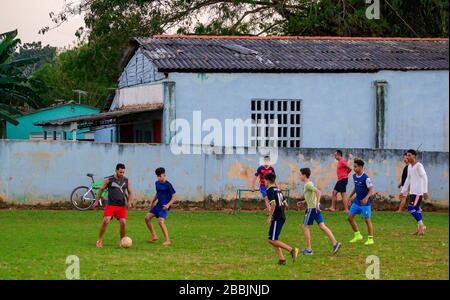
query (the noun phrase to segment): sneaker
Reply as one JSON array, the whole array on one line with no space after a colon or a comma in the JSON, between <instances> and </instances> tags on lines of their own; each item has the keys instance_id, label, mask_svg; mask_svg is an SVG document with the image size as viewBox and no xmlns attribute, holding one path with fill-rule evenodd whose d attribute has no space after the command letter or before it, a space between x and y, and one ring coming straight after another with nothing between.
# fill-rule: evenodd
<instances>
[{"instance_id":1,"label":"sneaker","mask_svg":"<svg viewBox=\"0 0 450 300\"><path fill-rule=\"evenodd\" d=\"M310 250L306 249L302 249L301 252L302 255L313 255L313 251L312 249Z\"/></svg>"},{"instance_id":2,"label":"sneaker","mask_svg":"<svg viewBox=\"0 0 450 300\"><path fill-rule=\"evenodd\" d=\"M338 242L334 245L333 244L332 253L332 254L336 254L339 250L341 246L341 244L342 243Z\"/></svg>"},{"instance_id":3,"label":"sneaker","mask_svg":"<svg viewBox=\"0 0 450 300\"><path fill-rule=\"evenodd\" d=\"M286 260L279 260L278 263L280 265L286 265Z\"/></svg>"},{"instance_id":4,"label":"sneaker","mask_svg":"<svg viewBox=\"0 0 450 300\"><path fill-rule=\"evenodd\" d=\"M103 241L101 240L97 240L96 245L97 248L102 248L103 244Z\"/></svg>"},{"instance_id":5,"label":"sneaker","mask_svg":"<svg viewBox=\"0 0 450 300\"><path fill-rule=\"evenodd\" d=\"M373 245L374 243L374 242L373 238L368 238L366 242L365 241L364 245Z\"/></svg>"},{"instance_id":6,"label":"sneaker","mask_svg":"<svg viewBox=\"0 0 450 300\"><path fill-rule=\"evenodd\" d=\"M296 259L299 255L299 251L300 252L299 248L293 248L290 253L292 257L293 261L294 263Z\"/></svg>"},{"instance_id":7,"label":"sneaker","mask_svg":"<svg viewBox=\"0 0 450 300\"><path fill-rule=\"evenodd\" d=\"M363 239L363 236L359 233L360 234L355 234L354 238L351 240L350 239L350 243L354 243Z\"/></svg>"}]
</instances>

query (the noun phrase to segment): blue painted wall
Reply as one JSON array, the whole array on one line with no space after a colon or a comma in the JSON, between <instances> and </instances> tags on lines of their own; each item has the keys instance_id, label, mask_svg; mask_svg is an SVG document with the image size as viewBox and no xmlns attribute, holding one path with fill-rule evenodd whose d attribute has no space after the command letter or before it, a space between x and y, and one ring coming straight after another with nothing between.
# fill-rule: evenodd
<instances>
[{"instance_id":1,"label":"blue painted wall","mask_svg":"<svg viewBox=\"0 0 450 300\"><path fill-rule=\"evenodd\" d=\"M250 118L250 101L255 98L270 99L301 99L303 112L302 117L302 128L303 140L301 146L308 148L373 148L375 144L375 89L372 83L377 80L384 80L388 81L386 107L385 144L387 149L398 149L415 148L421 144L421 149L431 151L449 151L448 121L449 99L449 71L410 71L406 72L384 71L376 73L365 73L281 74L225 74L169 73L169 80L174 81L176 86L176 117L187 119L192 125L192 111L197 110L201 111L203 120L209 118L216 118L223 123L226 118Z\"/></svg>"},{"instance_id":2,"label":"blue painted wall","mask_svg":"<svg viewBox=\"0 0 450 300\"><path fill-rule=\"evenodd\" d=\"M13 202L34 203L43 203L53 201L68 201L71 192L76 186L90 184L85 173L94 173L98 179L113 173L117 162L125 163L127 175L132 182L136 200L150 200L154 193L155 169L161 166L166 167L168 179L175 186L179 201L202 201L206 198L232 200L236 199L236 188L249 188L260 157L253 154L233 155L207 154L195 155L173 155L169 146L163 145L90 143L63 141L16 141L0 140L0 199ZM334 149L305 149L283 149L279 151L279 159L274 165L281 188L291 188L293 197L298 197L302 194L303 186L299 180L299 168L309 166L312 170L312 179L326 195L330 195L336 180L336 162L333 156ZM344 149L345 154L352 153L354 157L363 158L366 162L366 172L372 178L376 192L384 198L394 198L398 193L397 187L403 167L401 150ZM418 158L424 165L429 177L429 192L432 200L448 207L449 192L448 177L448 152L424 152ZM244 196L257 197L257 193Z\"/></svg>"}]
</instances>

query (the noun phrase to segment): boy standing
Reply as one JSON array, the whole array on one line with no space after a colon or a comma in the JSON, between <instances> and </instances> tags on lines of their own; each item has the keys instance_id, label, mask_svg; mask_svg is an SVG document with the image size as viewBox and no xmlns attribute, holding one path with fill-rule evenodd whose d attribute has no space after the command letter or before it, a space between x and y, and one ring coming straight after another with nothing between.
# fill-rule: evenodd
<instances>
[{"instance_id":1,"label":"boy standing","mask_svg":"<svg viewBox=\"0 0 450 300\"><path fill-rule=\"evenodd\" d=\"M336 205L338 193L341 195L344 207L344 211L348 213L348 201L346 195L346 187L348 183L348 176L351 171L351 169L348 165L347 161L343 157L343 152L340 150L335 150L335 158L338 162L337 167L337 177L338 181L337 181L333 190L331 206L326 210L332 211L336 211Z\"/></svg>"},{"instance_id":2,"label":"boy standing","mask_svg":"<svg viewBox=\"0 0 450 300\"><path fill-rule=\"evenodd\" d=\"M171 244L168 231L165 222L167 218L170 208L176 199L175 191L171 183L168 181L166 179L165 169L160 167L155 170L155 173L158 179L155 183L156 193L150 205L148 213L145 217L145 221L149 230L151 234L151 238L149 242L154 242L158 240L156 233L152 224L152 218L156 217L158 218L158 222L164 235L165 240L163 243L164 246L167 246ZM153 208L154 202L158 200L157 204Z\"/></svg>"},{"instance_id":3,"label":"boy standing","mask_svg":"<svg viewBox=\"0 0 450 300\"><path fill-rule=\"evenodd\" d=\"M271 223L268 236L268 241L274 248L276 253L278 254L279 260L278 264L282 265L286 265L286 260L283 254L282 249L287 250L290 254L294 263L299 253L299 249L291 247L278 239L286 219L285 214L285 207L287 207L287 203L284 199L283 195L281 191L275 184L276 175L273 173L268 173L264 176L268 183L267 195L270 202L269 216L266 223Z\"/></svg>"},{"instance_id":4,"label":"boy standing","mask_svg":"<svg viewBox=\"0 0 450 300\"><path fill-rule=\"evenodd\" d=\"M303 168L299 170L301 174L300 177L301 181L305 184L304 187L304 195L307 205L306 215L305 213L303 228L304 230L304 235L306 244L306 248L301 251L302 254L307 255L312 255L313 251L311 245L311 240L310 225L313 225L314 221L316 221L319 227L326 235L332 244L332 254L337 253L341 246L341 243L337 242L333 234L329 228L324 223L322 214L320 208L320 200L321 194L320 190L315 187L313 183L310 179L311 171L309 168ZM300 201L296 204L299 205Z\"/></svg>"},{"instance_id":5,"label":"boy standing","mask_svg":"<svg viewBox=\"0 0 450 300\"><path fill-rule=\"evenodd\" d=\"M275 170L274 169L270 164L270 157L265 155L263 165L259 167L258 168L253 179L252 186L251 191L252 189L252 193L255 189L255 187L256 179L259 177L260 188L259 189L263 198L264 198L265 203L267 211L271 210L270 209L269 200L267 196L267 189L265 177L266 174L271 173L275 174Z\"/></svg>"},{"instance_id":6,"label":"boy standing","mask_svg":"<svg viewBox=\"0 0 450 300\"><path fill-rule=\"evenodd\" d=\"M428 191L428 180L427 175L423 166L420 162L417 161L416 156L417 154L415 150L411 149L407 151L407 158L409 163L407 177L401 191L400 198L404 201L409 189L408 204L408 210L417 222L417 227L415 235L424 235L426 227L423 222L422 217L420 205L422 200L423 199L427 200L429 198Z\"/></svg>"},{"instance_id":7,"label":"boy standing","mask_svg":"<svg viewBox=\"0 0 450 300\"><path fill-rule=\"evenodd\" d=\"M373 235L373 226L371 220L371 198L370 198L373 193L373 185L369 177L365 174L363 170L364 166L364 162L358 158L354 162L354 169L355 173L353 176L354 184L354 188L349 198L352 198L356 192L356 196L350 209L349 214L348 220L354 232L354 237L349 243L354 243L358 241L363 239L363 238L354 219L355 215L362 214L365 220L367 226L368 232L368 238L364 245L370 245L374 244Z\"/></svg>"},{"instance_id":8,"label":"boy standing","mask_svg":"<svg viewBox=\"0 0 450 300\"><path fill-rule=\"evenodd\" d=\"M119 220L120 226L120 239L126 236L127 205L130 209L132 202L131 182L124 176L125 172L125 165L120 163L116 165L116 170L114 175L105 178L103 185L100 188L98 192L93 206L94 208L98 207L100 197L105 189L108 188L108 203L104 209L104 214L96 246L100 249L103 245L103 236L106 230L108 224L113 217L115 217Z\"/></svg>"}]
</instances>

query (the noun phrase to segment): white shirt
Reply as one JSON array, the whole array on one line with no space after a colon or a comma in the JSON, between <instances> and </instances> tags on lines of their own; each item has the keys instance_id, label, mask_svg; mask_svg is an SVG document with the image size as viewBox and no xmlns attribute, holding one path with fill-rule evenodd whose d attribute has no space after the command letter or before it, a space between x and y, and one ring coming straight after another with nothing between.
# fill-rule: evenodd
<instances>
[{"instance_id":1,"label":"white shirt","mask_svg":"<svg viewBox=\"0 0 450 300\"><path fill-rule=\"evenodd\" d=\"M428 180L427 175L423 166L420 162L415 162L417 163L413 166L410 164L408 167L408 174L404 185L401 190L402 195L407 195L409 188L409 194L419 195L423 195L424 193L428 193Z\"/></svg>"}]
</instances>

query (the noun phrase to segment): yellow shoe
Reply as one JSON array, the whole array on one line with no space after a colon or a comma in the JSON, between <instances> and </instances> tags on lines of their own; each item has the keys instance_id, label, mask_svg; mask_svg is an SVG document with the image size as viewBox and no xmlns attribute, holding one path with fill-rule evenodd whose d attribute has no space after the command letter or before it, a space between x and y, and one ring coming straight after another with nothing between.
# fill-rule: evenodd
<instances>
[{"instance_id":1,"label":"yellow shoe","mask_svg":"<svg viewBox=\"0 0 450 300\"><path fill-rule=\"evenodd\" d=\"M364 245L373 245L374 243L374 242L373 238L368 238L366 242L365 241Z\"/></svg>"},{"instance_id":2,"label":"yellow shoe","mask_svg":"<svg viewBox=\"0 0 450 300\"><path fill-rule=\"evenodd\" d=\"M351 242L349 243L354 243L359 241L363 239L363 236L359 233L355 233L355 235L353 239L349 241Z\"/></svg>"}]
</instances>

